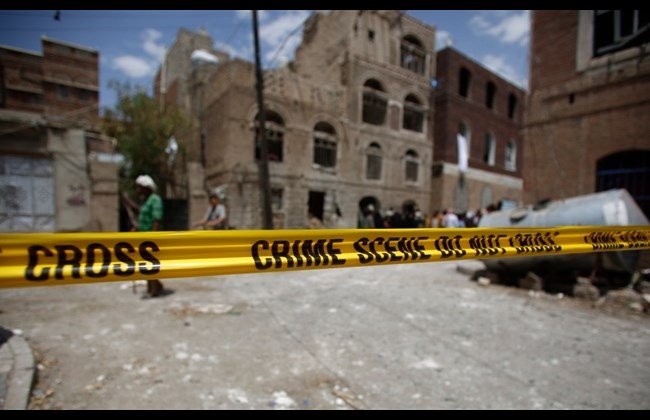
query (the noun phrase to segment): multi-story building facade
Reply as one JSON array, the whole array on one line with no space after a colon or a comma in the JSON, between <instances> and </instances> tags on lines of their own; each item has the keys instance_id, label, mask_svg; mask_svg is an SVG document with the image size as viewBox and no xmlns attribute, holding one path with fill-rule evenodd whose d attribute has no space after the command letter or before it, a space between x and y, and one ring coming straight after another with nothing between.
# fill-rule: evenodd
<instances>
[{"instance_id":1,"label":"multi-story building facade","mask_svg":"<svg viewBox=\"0 0 650 420\"><path fill-rule=\"evenodd\" d=\"M296 53L295 60L282 68L264 72L266 125L265 130L269 146L269 169L275 228L305 228L310 213L323 221L325 226L357 227L360 217L371 205L382 213L388 209L411 214L417 209L428 212L431 186L432 138L433 123L430 102L430 81L435 75L435 29L399 11L345 11L315 12L305 24L302 43ZM199 186L191 181L204 174L206 188L220 187L227 192L230 225L239 228L258 228L262 226L262 211L258 172L259 146L256 142L258 105L256 98L254 64L240 60L217 60L197 65L191 72L188 95L198 102L199 126L190 141L196 145L203 141L204 166L188 165L190 217L199 218L207 201L197 202ZM175 81L167 78L164 86L171 87ZM165 68L171 68L167 58Z\"/></svg>"},{"instance_id":2,"label":"multi-story building facade","mask_svg":"<svg viewBox=\"0 0 650 420\"><path fill-rule=\"evenodd\" d=\"M434 158L432 176L431 208L442 210L452 206L457 212L471 211L498 204L513 206L521 203L523 186L522 171L523 142L522 132L525 98L525 92L451 47L437 52L436 86L434 91L435 105Z\"/></svg>"},{"instance_id":3,"label":"multi-story building facade","mask_svg":"<svg viewBox=\"0 0 650 420\"><path fill-rule=\"evenodd\" d=\"M117 230L117 170L111 154L115 143L100 134L98 107L99 83L98 70L99 54L96 50L42 37L42 54L0 45L0 197L0 231L58 231Z\"/></svg>"},{"instance_id":4,"label":"multi-story building facade","mask_svg":"<svg viewBox=\"0 0 650 420\"><path fill-rule=\"evenodd\" d=\"M626 188L635 199L646 215L650 217L650 92L650 15L644 10L566 10L562 11L533 11L531 20L530 87L525 125L524 174L524 198L528 203L546 199L559 199L617 188Z\"/></svg>"}]
</instances>

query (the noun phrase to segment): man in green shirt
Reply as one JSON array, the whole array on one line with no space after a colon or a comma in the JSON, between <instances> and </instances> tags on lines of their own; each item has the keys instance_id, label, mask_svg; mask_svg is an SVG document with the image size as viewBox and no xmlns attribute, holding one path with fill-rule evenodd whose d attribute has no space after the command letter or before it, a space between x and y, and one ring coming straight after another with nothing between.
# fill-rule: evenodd
<instances>
[{"instance_id":1,"label":"man in green shirt","mask_svg":"<svg viewBox=\"0 0 650 420\"><path fill-rule=\"evenodd\" d=\"M138 213L137 226L133 226L131 231L160 231L163 217L163 203L161 197L155 193L156 185L152 178L148 175L141 175L136 178L135 185L136 195L144 201L140 206L125 196L126 203ZM164 288L162 284L159 280L147 280L147 292L142 298L151 298L159 296L164 293Z\"/></svg>"}]
</instances>

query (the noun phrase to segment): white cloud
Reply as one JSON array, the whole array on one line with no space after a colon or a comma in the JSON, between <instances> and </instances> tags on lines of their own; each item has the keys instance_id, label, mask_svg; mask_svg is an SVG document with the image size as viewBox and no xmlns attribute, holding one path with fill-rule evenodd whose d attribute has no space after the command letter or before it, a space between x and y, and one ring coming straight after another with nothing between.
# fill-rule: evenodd
<instances>
[{"instance_id":1,"label":"white cloud","mask_svg":"<svg viewBox=\"0 0 650 420\"><path fill-rule=\"evenodd\" d=\"M252 39L250 42L250 47L245 47L237 48L229 44L217 41L214 45L214 48L228 53L231 58L240 58L248 60L253 60L252 51L253 48L252 43Z\"/></svg>"},{"instance_id":2,"label":"white cloud","mask_svg":"<svg viewBox=\"0 0 650 420\"><path fill-rule=\"evenodd\" d=\"M240 20L245 20L252 19L252 10L235 10L235 14L237 19ZM267 19L268 17L268 13L264 10L258 10L258 19L259 21L263 21Z\"/></svg>"},{"instance_id":3,"label":"white cloud","mask_svg":"<svg viewBox=\"0 0 650 420\"><path fill-rule=\"evenodd\" d=\"M525 89L527 88L527 79L524 77L518 74L514 67L507 63L505 59L502 57L490 54L486 54L481 60L483 65L497 74L515 84Z\"/></svg>"},{"instance_id":4,"label":"white cloud","mask_svg":"<svg viewBox=\"0 0 650 420\"><path fill-rule=\"evenodd\" d=\"M530 29L529 11L524 11L512 13L508 13L502 11L485 14L479 14L474 16L470 19L469 24L480 36L486 34L498 39L502 42L508 44L516 44L523 47L528 46Z\"/></svg>"},{"instance_id":5,"label":"white cloud","mask_svg":"<svg viewBox=\"0 0 650 420\"><path fill-rule=\"evenodd\" d=\"M260 39L270 48L270 52L265 55L266 61L274 60L281 61L288 61L301 41L302 33L300 26L306 20L310 13L304 10L298 11L290 11L284 12L274 19L263 24L260 28ZM287 37L291 34L290 38Z\"/></svg>"},{"instance_id":6,"label":"white cloud","mask_svg":"<svg viewBox=\"0 0 650 420\"><path fill-rule=\"evenodd\" d=\"M166 49L165 45L156 42L161 38L163 34L161 32L154 29L146 29L142 35L143 41L143 49L160 63L164 58L166 53Z\"/></svg>"},{"instance_id":7,"label":"white cloud","mask_svg":"<svg viewBox=\"0 0 650 420\"><path fill-rule=\"evenodd\" d=\"M141 35L142 43L139 45L144 53L141 55L134 55L126 54L112 58L112 67L120 71L129 77L136 78L141 78L153 76L160 64L164 59L167 50L164 44L160 42L164 34L157 30L149 28L143 31Z\"/></svg>"},{"instance_id":8,"label":"white cloud","mask_svg":"<svg viewBox=\"0 0 650 420\"><path fill-rule=\"evenodd\" d=\"M442 30L437 30L436 35L436 49L438 50L453 45L453 40L450 32L449 32Z\"/></svg>"},{"instance_id":9,"label":"white cloud","mask_svg":"<svg viewBox=\"0 0 650 420\"><path fill-rule=\"evenodd\" d=\"M155 73L155 67L148 61L142 58L130 55L122 55L124 56L119 56L113 59L113 68L114 68L133 78L139 78L151 76Z\"/></svg>"}]
</instances>

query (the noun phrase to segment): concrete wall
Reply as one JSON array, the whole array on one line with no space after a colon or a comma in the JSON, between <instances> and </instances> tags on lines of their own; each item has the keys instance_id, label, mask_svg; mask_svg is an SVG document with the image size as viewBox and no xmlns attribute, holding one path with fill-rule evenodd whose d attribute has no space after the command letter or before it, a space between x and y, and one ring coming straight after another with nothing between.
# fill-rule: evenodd
<instances>
[{"instance_id":1,"label":"concrete wall","mask_svg":"<svg viewBox=\"0 0 650 420\"><path fill-rule=\"evenodd\" d=\"M301 228L307 226L310 192L324 193L323 222L329 226L338 207L344 216L339 226L356 227L360 199L373 196L382 210L392 207L400 209L404 201L411 200L428 212L432 153L431 134L433 123L427 116L431 109L429 102L430 76L435 69L434 56L435 30L397 11L346 11L316 14L306 26L302 45L297 52L295 62L264 74L266 114L275 113L283 120L283 162L269 162L270 182L272 190L282 190L282 200L274 200L274 220L277 228ZM211 74L186 74L187 85L196 89L188 96L200 99L199 125L205 134L205 188L226 187L230 225L236 228L259 228L262 224L261 203L255 147L257 105L254 64L240 60L228 60L218 65ZM386 89L390 113L385 125L377 126L361 122L363 83L371 77L380 80ZM335 168L323 168L313 163L314 129L319 122L329 123L334 129L337 146L337 159ZM405 35L417 36L427 51L425 74L417 74L400 66L400 42ZM403 105L408 94L418 98L425 116L423 132L413 132L402 127ZM381 143L383 153L382 180L366 180L367 148L371 142ZM418 154L419 175L416 183L405 181L405 154L412 149ZM170 63L180 58L181 46L173 46L167 59L167 74L179 73L186 64ZM376 37L370 41L367 33L372 28ZM169 86L176 82L167 79Z\"/></svg>"}]
</instances>

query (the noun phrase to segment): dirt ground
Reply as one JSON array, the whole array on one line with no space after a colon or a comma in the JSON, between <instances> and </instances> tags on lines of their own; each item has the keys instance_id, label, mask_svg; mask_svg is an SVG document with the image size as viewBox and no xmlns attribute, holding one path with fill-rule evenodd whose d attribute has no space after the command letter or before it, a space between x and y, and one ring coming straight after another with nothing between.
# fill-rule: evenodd
<instances>
[{"instance_id":1,"label":"dirt ground","mask_svg":"<svg viewBox=\"0 0 650 420\"><path fill-rule=\"evenodd\" d=\"M650 316L621 305L600 304L497 285L481 286L458 271L455 263L422 263L404 265L168 280L163 283L175 292L161 299L141 300L130 282L77 286L0 290L0 325L21 332L37 354L38 368L30 408L37 409L650 409Z\"/></svg>"}]
</instances>

